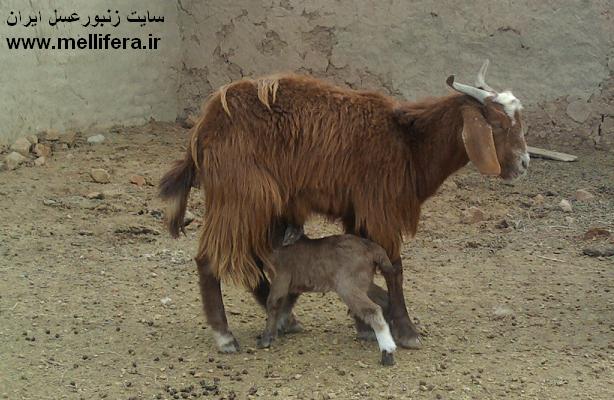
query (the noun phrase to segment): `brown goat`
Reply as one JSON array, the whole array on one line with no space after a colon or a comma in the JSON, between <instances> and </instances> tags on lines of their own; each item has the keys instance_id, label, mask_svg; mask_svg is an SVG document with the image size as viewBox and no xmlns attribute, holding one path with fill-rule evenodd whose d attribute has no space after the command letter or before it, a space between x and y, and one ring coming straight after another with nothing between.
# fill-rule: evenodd
<instances>
[{"instance_id":1,"label":"brown goat","mask_svg":"<svg viewBox=\"0 0 614 400\"><path fill-rule=\"evenodd\" d=\"M369 238L383 247L394 265L401 266L400 247L403 233L415 235L422 203L432 195L446 178L471 160L482 173L512 179L524 173L528 163L518 100L509 92L497 93L488 88L481 89L456 83L451 76L447 83L461 93L419 102L401 102L377 93L345 89L305 76L285 75L252 80L238 81L215 92L205 104L203 112L193 131L189 150L160 181L160 195L169 202L167 217L170 234L177 236L181 227L191 185L196 178L204 192L206 208L198 252L196 257L205 312L221 351L238 351L238 344L228 327L221 294L220 279L226 278L254 289L255 296L263 305L270 289L262 274L263 264L269 264L273 226L285 223L301 226L313 212L343 221L346 232ZM409 348L420 347L419 336L408 315L403 294L402 268L396 268L394 273L383 273L389 292L389 311L397 344ZM480 72L483 81L484 67Z\"/></svg>"},{"instance_id":2,"label":"brown goat","mask_svg":"<svg viewBox=\"0 0 614 400\"><path fill-rule=\"evenodd\" d=\"M277 335L279 329L283 331L291 314L293 303L288 304L287 297L293 295L292 299L305 292L324 292L335 291L348 307L351 313L370 325L373 329L381 351L381 364L390 365L394 363L393 354L396 349L396 345L392 337L382 309L378 304L369 298L369 290L373 282L373 278L376 268L391 274L394 268L382 247L369 240L353 235L346 234L331 236L319 239L313 239L303 236L290 245L282 247L275 247L269 259L274 270L265 265L265 272L270 278L270 292L266 302L267 319L266 326L259 341L259 347L269 347Z\"/></svg>"}]
</instances>

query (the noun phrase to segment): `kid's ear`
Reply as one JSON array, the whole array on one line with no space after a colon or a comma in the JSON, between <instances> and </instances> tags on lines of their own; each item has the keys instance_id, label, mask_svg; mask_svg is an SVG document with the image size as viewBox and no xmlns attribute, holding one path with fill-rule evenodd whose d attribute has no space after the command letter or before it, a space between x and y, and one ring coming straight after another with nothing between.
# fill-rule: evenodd
<instances>
[{"instance_id":1,"label":"kid's ear","mask_svg":"<svg viewBox=\"0 0 614 400\"><path fill-rule=\"evenodd\" d=\"M285 231L284 236L282 243L282 246L287 246L293 244L303 236L304 232L303 226L299 226L289 225L288 226Z\"/></svg>"}]
</instances>

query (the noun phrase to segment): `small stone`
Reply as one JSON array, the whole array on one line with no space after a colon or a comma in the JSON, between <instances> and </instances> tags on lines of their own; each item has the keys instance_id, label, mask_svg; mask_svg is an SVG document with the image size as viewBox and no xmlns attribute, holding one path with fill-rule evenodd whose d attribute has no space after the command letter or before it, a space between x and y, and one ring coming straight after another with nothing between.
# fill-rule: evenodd
<instances>
[{"instance_id":1,"label":"small stone","mask_svg":"<svg viewBox=\"0 0 614 400\"><path fill-rule=\"evenodd\" d=\"M100 200L105 198L104 194L100 192L91 192L85 195L85 197L89 199L96 199Z\"/></svg>"},{"instance_id":2,"label":"small stone","mask_svg":"<svg viewBox=\"0 0 614 400\"><path fill-rule=\"evenodd\" d=\"M98 135L94 135L87 138L87 142L92 145L97 144L103 143L105 140L105 136L101 134L96 134Z\"/></svg>"},{"instance_id":3,"label":"small stone","mask_svg":"<svg viewBox=\"0 0 614 400\"><path fill-rule=\"evenodd\" d=\"M46 161L46 157L42 156L40 157L39 157L34 161L34 165L37 166L41 166L45 165Z\"/></svg>"},{"instance_id":4,"label":"small stone","mask_svg":"<svg viewBox=\"0 0 614 400\"><path fill-rule=\"evenodd\" d=\"M504 219L495 225L496 228L501 229L505 229L509 227L509 222L508 224L507 220Z\"/></svg>"},{"instance_id":5,"label":"small stone","mask_svg":"<svg viewBox=\"0 0 614 400\"><path fill-rule=\"evenodd\" d=\"M589 201L595 198L593 194L589 192L585 189L578 189L575 194L575 198L576 200L581 202L585 201Z\"/></svg>"},{"instance_id":6,"label":"small stone","mask_svg":"<svg viewBox=\"0 0 614 400\"><path fill-rule=\"evenodd\" d=\"M130 178L130 182L138 186L142 186L146 185L146 178L140 175L132 175Z\"/></svg>"},{"instance_id":7,"label":"small stone","mask_svg":"<svg viewBox=\"0 0 614 400\"><path fill-rule=\"evenodd\" d=\"M40 143L36 143L31 151L38 157L50 157L52 152L51 147L45 144Z\"/></svg>"},{"instance_id":8,"label":"small stone","mask_svg":"<svg viewBox=\"0 0 614 400\"><path fill-rule=\"evenodd\" d=\"M74 144L77 136L77 133L74 131L68 131L64 132L59 135L59 139L60 143L62 143L66 144L70 147Z\"/></svg>"},{"instance_id":9,"label":"small stone","mask_svg":"<svg viewBox=\"0 0 614 400\"><path fill-rule=\"evenodd\" d=\"M196 124L198 120L198 116L197 116L193 114L189 114L187 117L179 119L178 121L181 126L182 127L186 129L191 129Z\"/></svg>"},{"instance_id":10,"label":"small stone","mask_svg":"<svg viewBox=\"0 0 614 400\"><path fill-rule=\"evenodd\" d=\"M106 170L102 169L92 169L90 173L91 176L94 181L94 182L101 183L105 184L110 182L110 175Z\"/></svg>"},{"instance_id":11,"label":"small stone","mask_svg":"<svg viewBox=\"0 0 614 400\"><path fill-rule=\"evenodd\" d=\"M172 299L169 297L165 297L160 300L162 304L162 305L166 306L172 303Z\"/></svg>"},{"instance_id":12,"label":"small stone","mask_svg":"<svg viewBox=\"0 0 614 400\"><path fill-rule=\"evenodd\" d=\"M575 219L569 216L567 216L565 217L565 221L568 225L572 225L575 221Z\"/></svg>"},{"instance_id":13,"label":"small stone","mask_svg":"<svg viewBox=\"0 0 614 400\"><path fill-rule=\"evenodd\" d=\"M442 183L442 187L445 189L443 190L456 190L458 189L458 185L457 184L454 180L450 179L447 180Z\"/></svg>"},{"instance_id":14,"label":"small stone","mask_svg":"<svg viewBox=\"0 0 614 400\"><path fill-rule=\"evenodd\" d=\"M59 140L59 131L55 129L48 129L43 132L43 138L48 141L55 141Z\"/></svg>"},{"instance_id":15,"label":"small stone","mask_svg":"<svg viewBox=\"0 0 614 400\"><path fill-rule=\"evenodd\" d=\"M514 317L515 313L512 309L508 307L503 305L498 305L500 306L495 307L493 312L495 319L504 319L510 317Z\"/></svg>"},{"instance_id":16,"label":"small stone","mask_svg":"<svg viewBox=\"0 0 614 400\"><path fill-rule=\"evenodd\" d=\"M537 195L533 197L533 203L536 205L540 205L544 203L545 199L543 195L539 194L537 194Z\"/></svg>"},{"instance_id":17,"label":"small stone","mask_svg":"<svg viewBox=\"0 0 614 400\"><path fill-rule=\"evenodd\" d=\"M573 211L571 203L567 200L566 199L562 199L558 205L560 209L564 212L568 212L568 213Z\"/></svg>"},{"instance_id":18,"label":"small stone","mask_svg":"<svg viewBox=\"0 0 614 400\"><path fill-rule=\"evenodd\" d=\"M461 218L461 222L465 224L474 224L483 221L485 218L484 212L478 208L476 207L470 207L470 208L464 211Z\"/></svg>"},{"instance_id":19,"label":"small stone","mask_svg":"<svg viewBox=\"0 0 614 400\"><path fill-rule=\"evenodd\" d=\"M17 139L10 148L12 150L19 153L24 156L28 156L28 155L30 151L31 144L29 140L27 139L22 137L22 138Z\"/></svg>"},{"instance_id":20,"label":"small stone","mask_svg":"<svg viewBox=\"0 0 614 400\"><path fill-rule=\"evenodd\" d=\"M33 145L38 143L38 137L35 135L30 135L25 138Z\"/></svg>"},{"instance_id":21,"label":"small stone","mask_svg":"<svg viewBox=\"0 0 614 400\"><path fill-rule=\"evenodd\" d=\"M104 198L120 198L123 194L122 190L117 188L115 189L107 190L102 192Z\"/></svg>"},{"instance_id":22,"label":"small stone","mask_svg":"<svg viewBox=\"0 0 614 400\"><path fill-rule=\"evenodd\" d=\"M596 247L584 248L583 250L583 254L592 257L610 257L614 256L614 246L609 246L607 247L599 247L601 248Z\"/></svg>"},{"instance_id":23,"label":"small stone","mask_svg":"<svg viewBox=\"0 0 614 400\"><path fill-rule=\"evenodd\" d=\"M294 377L295 380L298 380L302 378L302 375L300 374L296 374Z\"/></svg>"},{"instance_id":24,"label":"small stone","mask_svg":"<svg viewBox=\"0 0 614 400\"><path fill-rule=\"evenodd\" d=\"M186 210L184 218L183 225L185 227L192 223L195 219L196 218L194 214L188 210Z\"/></svg>"},{"instance_id":25,"label":"small stone","mask_svg":"<svg viewBox=\"0 0 614 400\"><path fill-rule=\"evenodd\" d=\"M602 239L606 239L610 237L610 233L607 229L599 227L593 227L595 228L591 228L583 235L583 239L586 240Z\"/></svg>"},{"instance_id":26,"label":"small stone","mask_svg":"<svg viewBox=\"0 0 614 400\"><path fill-rule=\"evenodd\" d=\"M6 168L10 170L14 170L21 164L27 160L28 159L21 154L17 152L13 152L6 156L5 158Z\"/></svg>"}]
</instances>

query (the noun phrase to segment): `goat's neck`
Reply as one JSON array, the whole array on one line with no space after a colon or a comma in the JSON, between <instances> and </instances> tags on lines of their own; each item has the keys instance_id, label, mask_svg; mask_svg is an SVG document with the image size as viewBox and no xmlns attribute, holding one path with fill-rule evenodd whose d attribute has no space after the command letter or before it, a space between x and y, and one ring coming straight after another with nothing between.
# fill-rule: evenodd
<instances>
[{"instance_id":1,"label":"goat's neck","mask_svg":"<svg viewBox=\"0 0 614 400\"><path fill-rule=\"evenodd\" d=\"M463 121L461 111L462 102L459 97L448 97L434 104L425 112L417 116L412 128L412 163L414 168L418 201L422 203L435 193L445 179L467 164L469 160L462 139Z\"/></svg>"}]
</instances>

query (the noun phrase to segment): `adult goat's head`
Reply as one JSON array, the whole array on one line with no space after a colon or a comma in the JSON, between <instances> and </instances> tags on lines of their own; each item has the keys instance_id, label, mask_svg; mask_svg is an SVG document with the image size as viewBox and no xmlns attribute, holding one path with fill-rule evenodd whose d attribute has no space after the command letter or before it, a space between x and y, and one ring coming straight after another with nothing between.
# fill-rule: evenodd
<instances>
[{"instance_id":1,"label":"adult goat's head","mask_svg":"<svg viewBox=\"0 0 614 400\"><path fill-rule=\"evenodd\" d=\"M522 106L519 100L509 91L497 92L485 83L485 74L489 63L487 59L478 73L475 86L466 85L455 82L454 76L448 77L447 84L457 91L471 97L480 103L473 106L464 107L462 111L463 117L463 127L462 138L469 158L482 174L489 175L498 175L507 180L511 180L525 174L529 164L529 157L523 131L523 123L521 115Z\"/></svg>"}]
</instances>

